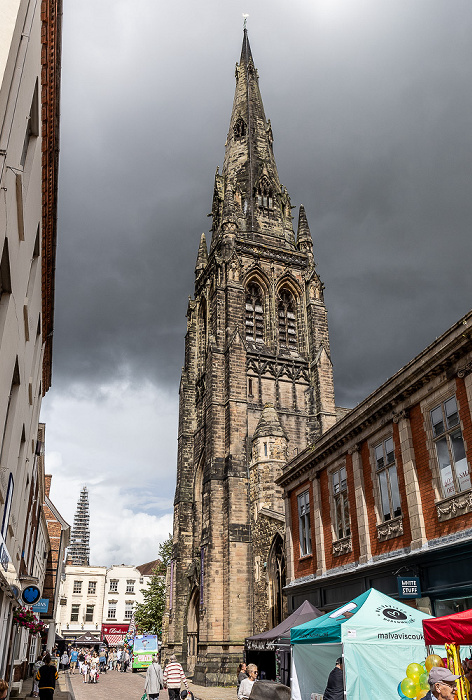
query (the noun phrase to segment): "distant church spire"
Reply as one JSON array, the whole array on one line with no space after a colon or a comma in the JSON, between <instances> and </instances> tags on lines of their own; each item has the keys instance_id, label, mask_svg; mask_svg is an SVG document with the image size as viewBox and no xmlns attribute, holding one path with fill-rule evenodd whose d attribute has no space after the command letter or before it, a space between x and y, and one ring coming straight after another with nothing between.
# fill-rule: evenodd
<instances>
[{"instance_id":1,"label":"distant church spire","mask_svg":"<svg viewBox=\"0 0 472 700\"><path fill-rule=\"evenodd\" d=\"M78 501L71 534L71 538L68 555L68 559L72 565L88 566L90 553L89 548L90 531L89 530L89 510L88 491L85 485L81 491Z\"/></svg>"}]
</instances>

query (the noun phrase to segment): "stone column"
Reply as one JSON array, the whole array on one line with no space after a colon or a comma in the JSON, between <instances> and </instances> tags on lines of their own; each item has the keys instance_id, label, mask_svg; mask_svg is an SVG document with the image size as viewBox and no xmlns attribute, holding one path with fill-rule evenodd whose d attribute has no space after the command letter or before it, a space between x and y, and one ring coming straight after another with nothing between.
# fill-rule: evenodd
<instances>
[{"instance_id":1,"label":"stone column","mask_svg":"<svg viewBox=\"0 0 472 700\"><path fill-rule=\"evenodd\" d=\"M314 517L314 527L316 560L317 562L316 576L322 576L326 571L325 549L324 542L324 532L321 509L321 499L320 480L316 475L310 479L313 485L312 490L313 495Z\"/></svg>"},{"instance_id":2,"label":"stone column","mask_svg":"<svg viewBox=\"0 0 472 700\"><path fill-rule=\"evenodd\" d=\"M365 497L365 491L362 467L362 462L358 443L349 449L349 453L352 457L352 464L354 480L354 487L359 539L360 552L359 561L360 564L367 563L372 557L367 507Z\"/></svg>"},{"instance_id":3,"label":"stone column","mask_svg":"<svg viewBox=\"0 0 472 700\"><path fill-rule=\"evenodd\" d=\"M421 497L415 459L411 426L407 411L403 410L396 414L394 414L393 421L398 424L400 443L400 447L403 465L407 503L407 508L411 531L411 549L420 549L427 541Z\"/></svg>"}]
</instances>

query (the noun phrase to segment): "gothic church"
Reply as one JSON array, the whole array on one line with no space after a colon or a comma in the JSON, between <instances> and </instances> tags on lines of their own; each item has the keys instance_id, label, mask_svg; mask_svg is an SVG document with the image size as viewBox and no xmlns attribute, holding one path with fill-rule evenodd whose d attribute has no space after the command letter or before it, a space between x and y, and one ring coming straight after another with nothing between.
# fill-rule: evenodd
<instances>
[{"instance_id":1,"label":"gothic church","mask_svg":"<svg viewBox=\"0 0 472 700\"><path fill-rule=\"evenodd\" d=\"M236 88L222 171L215 174L210 248L202 234L195 269L195 293L188 306L185 357L180 386L177 483L174 505L174 541L164 642L167 656L175 652L196 683L217 685L234 684L236 664L243 659L244 638L278 624L284 614L282 591L285 584L285 517L281 490L274 482L285 462L335 423L336 419L327 317L323 296L323 286L315 269L312 240L303 205L299 209L297 233L293 230L291 197L280 182L273 152L273 136L270 120L266 119L246 29L239 63L236 67Z\"/></svg>"}]
</instances>

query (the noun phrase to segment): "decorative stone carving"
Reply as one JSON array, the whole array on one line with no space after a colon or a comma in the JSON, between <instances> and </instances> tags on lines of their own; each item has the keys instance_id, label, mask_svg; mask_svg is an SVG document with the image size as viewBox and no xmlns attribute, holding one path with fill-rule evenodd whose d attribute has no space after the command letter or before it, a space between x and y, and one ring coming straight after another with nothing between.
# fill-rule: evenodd
<instances>
[{"instance_id":1,"label":"decorative stone carving","mask_svg":"<svg viewBox=\"0 0 472 700\"><path fill-rule=\"evenodd\" d=\"M360 446L359 448L359 444L355 443L357 444L352 445L348 450L348 454L351 455L357 452L359 452Z\"/></svg>"},{"instance_id":2,"label":"decorative stone carving","mask_svg":"<svg viewBox=\"0 0 472 700\"><path fill-rule=\"evenodd\" d=\"M352 541L350 536L349 536L333 542L332 550L333 556L341 556L352 551Z\"/></svg>"},{"instance_id":3,"label":"decorative stone carving","mask_svg":"<svg viewBox=\"0 0 472 700\"><path fill-rule=\"evenodd\" d=\"M384 541L403 535L403 520L402 516L398 517L383 523L377 525L377 533L379 541Z\"/></svg>"},{"instance_id":4,"label":"decorative stone carving","mask_svg":"<svg viewBox=\"0 0 472 700\"><path fill-rule=\"evenodd\" d=\"M472 361L468 363L463 367L458 370L457 375L460 378L464 378L464 377L472 372Z\"/></svg>"},{"instance_id":5,"label":"decorative stone carving","mask_svg":"<svg viewBox=\"0 0 472 700\"><path fill-rule=\"evenodd\" d=\"M469 489L468 491L455 495L436 503L438 519L440 522L451 519L457 516L472 512L472 489Z\"/></svg>"},{"instance_id":6,"label":"decorative stone carving","mask_svg":"<svg viewBox=\"0 0 472 700\"><path fill-rule=\"evenodd\" d=\"M407 419L409 416L409 412L407 409L403 409L397 413L393 413L393 422L397 424L398 424L399 421L403 419Z\"/></svg>"}]
</instances>

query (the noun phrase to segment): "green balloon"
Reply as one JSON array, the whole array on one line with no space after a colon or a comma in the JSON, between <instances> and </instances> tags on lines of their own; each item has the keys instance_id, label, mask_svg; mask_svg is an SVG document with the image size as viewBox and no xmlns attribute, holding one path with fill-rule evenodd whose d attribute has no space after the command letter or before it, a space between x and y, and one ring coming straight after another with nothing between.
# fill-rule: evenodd
<instances>
[{"instance_id":1,"label":"green balloon","mask_svg":"<svg viewBox=\"0 0 472 700\"><path fill-rule=\"evenodd\" d=\"M404 695L408 698L415 698L419 691L418 684L411 679L407 677L402 680L401 685L401 690Z\"/></svg>"},{"instance_id":2,"label":"green balloon","mask_svg":"<svg viewBox=\"0 0 472 700\"><path fill-rule=\"evenodd\" d=\"M428 677L428 673L424 673L420 676L419 681L420 689L424 690L425 689L429 689Z\"/></svg>"}]
</instances>

